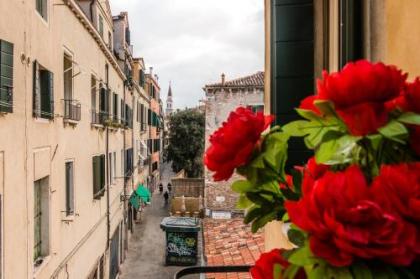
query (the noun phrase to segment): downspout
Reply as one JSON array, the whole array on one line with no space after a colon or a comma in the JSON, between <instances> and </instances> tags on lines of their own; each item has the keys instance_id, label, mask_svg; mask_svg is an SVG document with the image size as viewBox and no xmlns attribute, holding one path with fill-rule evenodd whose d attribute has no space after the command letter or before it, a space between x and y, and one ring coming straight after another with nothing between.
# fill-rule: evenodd
<instances>
[{"instance_id":1,"label":"downspout","mask_svg":"<svg viewBox=\"0 0 420 279\"><path fill-rule=\"evenodd\" d=\"M106 152L105 156L106 168L106 190L107 196L106 194L107 204L107 215L106 213L107 219L107 242L106 249L107 251L110 245L110 197L109 189L110 191L109 182L110 184L109 177L109 129L107 125L106 128Z\"/></svg>"},{"instance_id":2,"label":"downspout","mask_svg":"<svg viewBox=\"0 0 420 279\"><path fill-rule=\"evenodd\" d=\"M127 192L126 177L127 173L125 172L126 168L126 129L124 126L123 131L123 155L124 159L123 164L123 174L124 172L123 179L124 184L123 187L123 193L124 197L123 202L123 215L124 233L125 237L124 242L125 250L128 249L128 227L127 229L128 222L126 222L127 218L127 208L126 210L127 204L126 198L127 196ZM123 99L124 115L124 119L126 115L125 107L126 101L126 85L127 79L125 79L123 86ZM126 59L124 59L124 63L126 63Z\"/></svg>"}]
</instances>

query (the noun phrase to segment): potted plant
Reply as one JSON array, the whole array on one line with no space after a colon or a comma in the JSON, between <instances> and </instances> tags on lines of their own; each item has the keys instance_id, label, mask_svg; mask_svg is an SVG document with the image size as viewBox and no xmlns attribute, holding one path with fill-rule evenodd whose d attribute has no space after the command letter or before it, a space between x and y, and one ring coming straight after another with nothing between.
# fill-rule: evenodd
<instances>
[{"instance_id":1,"label":"potted plant","mask_svg":"<svg viewBox=\"0 0 420 279\"><path fill-rule=\"evenodd\" d=\"M361 60L347 64L340 72L329 74L325 72L317 84L317 94L304 99L296 111L303 118L281 127L275 126L266 131L273 120L272 116L255 113L245 108L239 108L230 114L228 119L210 138L211 145L206 152L204 160L209 170L214 171L214 180L227 180L235 170L245 178L232 184L232 189L240 194L238 206L246 210L244 221L251 224L254 232L272 220L280 220L291 223L287 236L296 248L287 251L277 249L262 255L251 270L252 278L418 278L420 251L420 78L408 83L406 74L395 66ZM304 166L298 166L286 173L285 167L287 159L288 141L291 137L303 137L306 146L315 153Z\"/></svg>"}]
</instances>

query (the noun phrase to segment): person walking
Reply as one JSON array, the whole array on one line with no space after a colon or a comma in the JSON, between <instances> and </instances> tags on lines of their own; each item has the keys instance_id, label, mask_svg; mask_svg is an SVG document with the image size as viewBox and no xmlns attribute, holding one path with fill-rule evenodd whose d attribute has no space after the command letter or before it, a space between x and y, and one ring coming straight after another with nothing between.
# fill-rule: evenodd
<instances>
[{"instance_id":1,"label":"person walking","mask_svg":"<svg viewBox=\"0 0 420 279\"><path fill-rule=\"evenodd\" d=\"M159 185L159 191L161 195L163 191L163 185L161 182Z\"/></svg>"},{"instance_id":2,"label":"person walking","mask_svg":"<svg viewBox=\"0 0 420 279\"><path fill-rule=\"evenodd\" d=\"M168 183L167 186L168 191L171 192L172 188L172 187L171 183Z\"/></svg>"},{"instance_id":3,"label":"person walking","mask_svg":"<svg viewBox=\"0 0 420 279\"><path fill-rule=\"evenodd\" d=\"M164 202L166 202L163 204L167 205L168 203L169 196L168 191L165 191L164 195L163 193L164 198Z\"/></svg>"}]
</instances>

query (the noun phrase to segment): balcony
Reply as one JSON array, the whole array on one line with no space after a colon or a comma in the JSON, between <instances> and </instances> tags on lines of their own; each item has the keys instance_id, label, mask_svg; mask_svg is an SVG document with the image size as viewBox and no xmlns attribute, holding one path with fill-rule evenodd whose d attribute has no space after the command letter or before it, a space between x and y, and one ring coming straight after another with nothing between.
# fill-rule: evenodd
<instances>
[{"instance_id":1,"label":"balcony","mask_svg":"<svg viewBox=\"0 0 420 279\"><path fill-rule=\"evenodd\" d=\"M68 123L75 124L81 120L81 105L79 101L70 99L65 99L63 100L64 106L64 121Z\"/></svg>"},{"instance_id":2,"label":"balcony","mask_svg":"<svg viewBox=\"0 0 420 279\"><path fill-rule=\"evenodd\" d=\"M103 127L106 123L106 122L109 118L109 113L105 111L100 111L92 110L91 113L91 122L92 126L99 127Z\"/></svg>"}]
</instances>

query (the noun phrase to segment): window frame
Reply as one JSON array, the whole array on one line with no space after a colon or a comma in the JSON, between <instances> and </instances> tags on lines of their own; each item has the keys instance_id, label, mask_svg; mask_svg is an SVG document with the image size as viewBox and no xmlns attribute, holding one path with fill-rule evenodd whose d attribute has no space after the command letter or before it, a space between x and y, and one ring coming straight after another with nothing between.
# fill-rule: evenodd
<instances>
[{"instance_id":1,"label":"window frame","mask_svg":"<svg viewBox=\"0 0 420 279\"><path fill-rule=\"evenodd\" d=\"M75 167L74 160L67 160L69 161L65 161L65 212L67 217L70 216L74 216L75 214ZM67 165L71 163L71 170L72 168L71 176L72 174L71 181L71 194L70 191L68 183L67 185L68 180ZM70 203L72 203L71 207Z\"/></svg>"},{"instance_id":2,"label":"window frame","mask_svg":"<svg viewBox=\"0 0 420 279\"><path fill-rule=\"evenodd\" d=\"M48 10L49 6L49 0L36 0L35 3L35 9L37 13L44 21L48 22L48 18L49 12Z\"/></svg>"}]
</instances>

